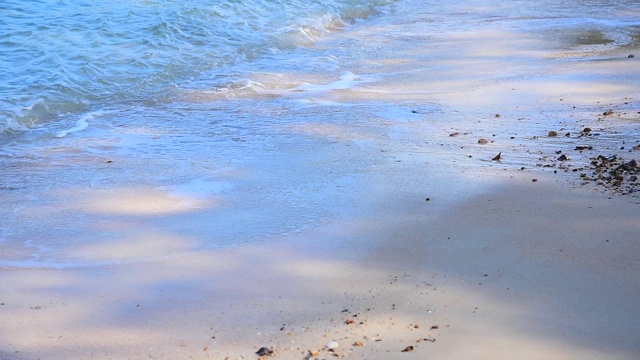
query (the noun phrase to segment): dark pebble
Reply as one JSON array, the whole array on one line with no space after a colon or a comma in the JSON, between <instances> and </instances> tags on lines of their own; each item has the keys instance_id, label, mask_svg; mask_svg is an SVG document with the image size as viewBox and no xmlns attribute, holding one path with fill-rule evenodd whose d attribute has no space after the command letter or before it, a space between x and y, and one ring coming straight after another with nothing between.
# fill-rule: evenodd
<instances>
[{"instance_id":1,"label":"dark pebble","mask_svg":"<svg viewBox=\"0 0 640 360\"><path fill-rule=\"evenodd\" d=\"M266 347L261 347L256 353L258 356L262 356L269 355L273 354L274 351Z\"/></svg>"}]
</instances>

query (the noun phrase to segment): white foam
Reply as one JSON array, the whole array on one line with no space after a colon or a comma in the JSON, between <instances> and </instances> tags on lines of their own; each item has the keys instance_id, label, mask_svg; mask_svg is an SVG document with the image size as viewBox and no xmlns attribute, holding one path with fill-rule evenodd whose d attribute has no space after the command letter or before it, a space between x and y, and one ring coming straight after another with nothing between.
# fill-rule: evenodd
<instances>
[{"instance_id":1,"label":"white foam","mask_svg":"<svg viewBox=\"0 0 640 360\"><path fill-rule=\"evenodd\" d=\"M186 92L189 99L196 101L207 101L225 99L243 99L257 97L290 97L298 100L316 95L324 96L336 90L344 90L353 88L361 83L371 81L349 71L344 71L337 80L327 83L317 83L304 81L288 74L267 72L263 73L255 73L251 74L254 79L244 79L210 90L195 90ZM329 101L326 99L321 100L311 99L307 100L312 104L318 104L323 101Z\"/></svg>"},{"instance_id":2,"label":"white foam","mask_svg":"<svg viewBox=\"0 0 640 360\"><path fill-rule=\"evenodd\" d=\"M22 124L14 119L8 119L6 120L5 120L4 124L0 124L0 133L2 133L6 131L11 131L15 132L28 130L28 127Z\"/></svg>"},{"instance_id":3,"label":"white foam","mask_svg":"<svg viewBox=\"0 0 640 360\"><path fill-rule=\"evenodd\" d=\"M16 106L9 109L14 115L10 118L5 119L4 123L0 123L0 133L7 131L17 132L21 131L25 131L38 125L29 117L31 112L36 111L43 108L46 113L52 114L52 113L45 100L41 98L38 98L31 104L27 106Z\"/></svg>"},{"instance_id":4,"label":"white foam","mask_svg":"<svg viewBox=\"0 0 640 360\"><path fill-rule=\"evenodd\" d=\"M206 101L236 98L250 98L262 95L268 95L276 92L271 90L268 85L261 82L248 79L244 79L237 82L231 83L224 87L220 87L210 90L200 90L188 91L187 94L190 100L201 101Z\"/></svg>"},{"instance_id":5,"label":"white foam","mask_svg":"<svg viewBox=\"0 0 640 360\"><path fill-rule=\"evenodd\" d=\"M89 120L94 119L94 115L101 115L101 112L91 112L83 116L76 122L75 126L69 129L60 131L55 135L53 135L57 138L61 138L66 136L69 134L78 132L86 130L89 126Z\"/></svg>"},{"instance_id":6,"label":"white foam","mask_svg":"<svg viewBox=\"0 0 640 360\"><path fill-rule=\"evenodd\" d=\"M343 72L338 80L330 83L324 84L311 84L307 83L299 86L297 90L311 92L328 92L334 90L341 90L348 89L353 87L360 82L361 78L353 73L348 71Z\"/></svg>"},{"instance_id":7,"label":"white foam","mask_svg":"<svg viewBox=\"0 0 640 360\"><path fill-rule=\"evenodd\" d=\"M287 43L296 46L311 46L319 40L337 30L345 28L346 24L338 14L326 14L322 16L314 18L307 18L300 22L287 26L282 29L282 39Z\"/></svg>"},{"instance_id":8,"label":"white foam","mask_svg":"<svg viewBox=\"0 0 640 360\"><path fill-rule=\"evenodd\" d=\"M37 98L31 105L22 107L21 110L22 113L28 113L28 112L33 110L37 105L40 105L44 107L46 111L51 112L51 111L46 102L43 98Z\"/></svg>"}]
</instances>

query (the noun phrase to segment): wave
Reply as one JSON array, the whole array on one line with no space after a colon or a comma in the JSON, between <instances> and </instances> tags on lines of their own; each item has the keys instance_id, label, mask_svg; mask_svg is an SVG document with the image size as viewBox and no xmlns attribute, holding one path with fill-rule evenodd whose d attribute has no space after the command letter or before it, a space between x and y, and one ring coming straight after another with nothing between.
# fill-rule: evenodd
<instances>
[{"instance_id":1,"label":"wave","mask_svg":"<svg viewBox=\"0 0 640 360\"><path fill-rule=\"evenodd\" d=\"M103 106L127 102L148 105L172 100L180 86L195 80L204 74L227 71L237 65L257 61L265 56L286 52L301 46L311 46L319 39L343 28L354 21L377 14L380 8L392 0L318 0L306 1L290 0L164 1L120 0L103 4L64 2L49 0L34 3L9 0L0 5L3 16L0 20L0 81L4 86L0 88L0 133L26 130L66 116L93 111Z\"/></svg>"}]
</instances>

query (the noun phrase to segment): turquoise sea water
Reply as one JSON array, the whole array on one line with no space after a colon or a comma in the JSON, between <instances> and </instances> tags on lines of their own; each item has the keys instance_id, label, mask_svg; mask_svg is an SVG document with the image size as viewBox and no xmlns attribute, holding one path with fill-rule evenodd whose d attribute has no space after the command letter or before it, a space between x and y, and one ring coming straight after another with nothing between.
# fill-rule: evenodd
<instances>
[{"instance_id":1,"label":"turquoise sea water","mask_svg":"<svg viewBox=\"0 0 640 360\"><path fill-rule=\"evenodd\" d=\"M372 16L392 0L310 0L215 0L201 1L153 0L115 1L104 3L77 0L65 1L27 1L7 0L0 3L0 132L23 130L109 106L136 103L149 104L170 100L177 87L203 77L229 76L234 73L234 67L243 67L271 55L285 53L301 46L309 46L319 38L352 22Z\"/></svg>"}]
</instances>

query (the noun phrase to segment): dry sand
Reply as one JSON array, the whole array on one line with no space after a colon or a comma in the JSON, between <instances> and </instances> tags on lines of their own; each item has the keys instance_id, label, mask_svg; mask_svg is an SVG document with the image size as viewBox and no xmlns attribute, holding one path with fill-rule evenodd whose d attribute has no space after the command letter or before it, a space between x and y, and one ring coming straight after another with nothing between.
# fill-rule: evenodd
<instances>
[{"instance_id":1,"label":"dry sand","mask_svg":"<svg viewBox=\"0 0 640 360\"><path fill-rule=\"evenodd\" d=\"M442 60L446 70L435 80L432 70L419 68L421 52L409 45L421 39L409 28L386 49L379 59L353 60L350 70L358 74L382 74L377 81L353 90L338 90L326 95L333 101L413 101L419 114L421 105L440 104L428 133L412 122L377 124L396 136L428 137L428 144L407 143L380 149L380 171L352 178L355 183L336 193L350 203L339 218L308 230L262 243L126 265L68 269L5 268L0 271L0 359L257 359L256 351L262 347L273 348L273 359L301 359L316 350L318 358L395 359L640 359L640 232L638 196L619 194L593 184L581 185L579 173L588 171L589 157L618 152L630 160L640 152L628 152L637 142L639 61L625 57L632 48L605 55L608 59L549 68L534 61L551 53L525 46L518 35L479 33L450 52L460 56ZM480 84L463 76L471 64L478 71L495 72L498 66L512 75L509 80ZM340 37L381 42L373 47L384 50L383 38L376 38L376 29L361 27ZM315 126L314 134L338 136L336 128ZM578 138L583 127L590 126L601 136ZM571 163L556 162L556 150L570 155ZM594 145L593 152L573 151L576 145ZM572 136L546 137L550 129ZM338 345L332 353L325 348L333 340ZM502 163L490 160L501 151ZM616 112L610 116L600 116L611 107ZM477 145L479 138L488 138L488 145ZM491 54L478 55L478 51L493 49ZM170 214L158 221L172 221Z\"/></svg>"},{"instance_id":2,"label":"dry sand","mask_svg":"<svg viewBox=\"0 0 640 360\"><path fill-rule=\"evenodd\" d=\"M454 204L435 193L427 203L424 191L408 191L399 196L388 187L363 202L362 208L338 222L286 241L194 255L143 264L82 270L15 270L2 272L2 357L8 359L116 359L259 358L253 353L263 346L273 348L277 359L303 359L308 350L320 351L319 358L334 358L322 348L332 341L338 342L335 354L349 358L372 359L434 358L457 359L635 359L639 353L638 322L640 293L637 206L623 197L608 198L604 194L571 188L547 174L537 174L538 182L532 183L528 174L492 176L493 183L486 191ZM400 352L408 346L414 346L411 353Z\"/></svg>"}]
</instances>

